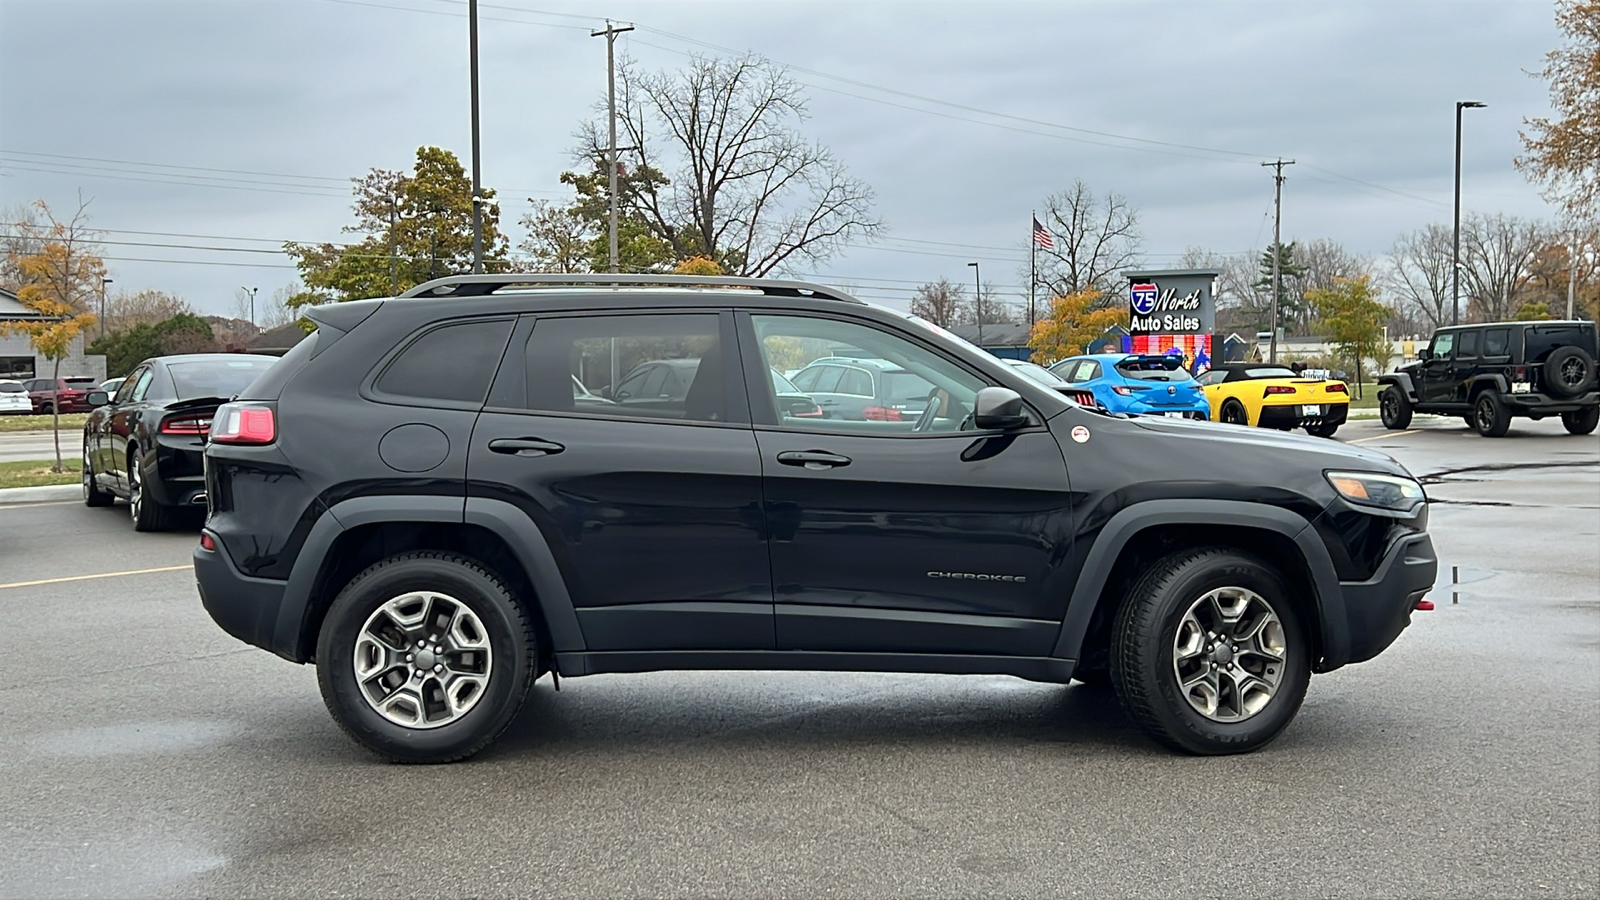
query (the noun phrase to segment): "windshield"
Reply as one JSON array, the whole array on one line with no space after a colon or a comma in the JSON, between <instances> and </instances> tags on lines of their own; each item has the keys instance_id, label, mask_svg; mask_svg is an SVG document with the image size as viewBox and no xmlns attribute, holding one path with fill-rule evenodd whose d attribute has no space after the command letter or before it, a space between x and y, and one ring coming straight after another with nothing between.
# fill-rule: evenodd
<instances>
[{"instance_id":1,"label":"windshield","mask_svg":"<svg viewBox=\"0 0 1600 900\"><path fill-rule=\"evenodd\" d=\"M1139 356L1126 358L1116 363L1115 367L1119 373L1128 378L1161 382L1181 382L1193 380L1191 376L1182 368L1182 358L1176 355L1165 355L1161 356Z\"/></svg>"},{"instance_id":2,"label":"windshield","mask_svg":"<svg viewBox=\"0 0 1600 900\"><path fill-rule=\"evenodd\" d=\"M1027 378L1047 387L1055 388L1069 383L1049 370L1036 364L1027 362L1013 362L1012 366Z\"/></svg>"},{"instance_id":3,"label":"windshield","mask_svg":"<svg viewBox=\"0 0 1600 900\"><path fill-rule=\"evenodd\" d=\"M277 362L277 358L219 354L216 360L201 360L168 364L167 368L173 380L178 399L206 397L232 398Z\"/></svg>"}]
</instances>

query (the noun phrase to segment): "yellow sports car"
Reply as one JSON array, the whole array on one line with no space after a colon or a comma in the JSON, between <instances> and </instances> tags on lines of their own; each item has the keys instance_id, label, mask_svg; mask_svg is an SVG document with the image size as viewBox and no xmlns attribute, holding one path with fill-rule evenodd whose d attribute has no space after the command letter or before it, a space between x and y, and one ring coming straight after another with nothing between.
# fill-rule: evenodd
<instances>
[{"instance_id":1,"label":"yellow sports car","mask_svg":"<svg viewBox=\"0 0 1600 900\"><path fill-rule=\"evenodd\" d=\"M1214 421L1287 430L1302 426L1312 436L1331 437L1346 420L1350 398L1346 384L1342 381L1308 377L1281 366L1255 363L1229 363L1215 366L1198 377L1211 408L1211 417Z\"/></svg>"}]
</instances>

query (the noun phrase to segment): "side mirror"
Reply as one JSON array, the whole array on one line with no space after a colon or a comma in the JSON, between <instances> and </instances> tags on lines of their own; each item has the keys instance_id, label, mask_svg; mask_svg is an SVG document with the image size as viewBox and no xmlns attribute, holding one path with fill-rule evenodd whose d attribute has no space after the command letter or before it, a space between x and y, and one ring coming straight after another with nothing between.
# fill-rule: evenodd
<instances>
[{"instance_id":1,"label":"side mirror","mask_svg":"<svg viewBox=\"0 0 1600 900\"><path fill-rule=\"evenodd\" d=\"M1020 394L1008 388L998 387L985 387L977 393L974 403L974 425L980 430L1010 430L1026 426L1030 420Z\"/></svg>"},{"instance_id":2,"label":"side mirror","mask_svg":"<svg viewBox=\"0 0 1600 900\"><path fill-rule=\"evenodd\" d=\"M1417 358L1421 361L1425 362L1431 360L1433 357L1432 350L1425 348L1417 350Z\"/></svg>"},{"instance_id":3,"label":"side mirror","mask_svg":"<svg viewBox=\"0 0 1600 900\"><path fill-rule=\"evenodd\" d=\"M87 393L85 402L91 407L100 407L109 404L109 396L105 391L95 390Z\"/></svg>"}]
</instances>

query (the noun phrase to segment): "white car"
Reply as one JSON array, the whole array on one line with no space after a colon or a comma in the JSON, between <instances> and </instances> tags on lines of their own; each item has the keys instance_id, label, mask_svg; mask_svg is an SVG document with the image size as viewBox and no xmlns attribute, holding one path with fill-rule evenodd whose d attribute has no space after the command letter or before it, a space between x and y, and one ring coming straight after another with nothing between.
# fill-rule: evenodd
<instances>
[{"instance_id":1,"label":"white car","mask_svg":"<svg viewBox=\"0 0 1600 900\"><path fill-rule=\"evenodd\" d=\"M28 393L21 383L17 381L0 381L0 415L24 415L33 413L32 404Z\"/></svg>"},{"instance_id":2,"label":"white car","mask_svg":"<svg viewBox=\"0 0 1600 900\"><path fill-rule=\"evenodd\" d=\"M101 382L99 389L106 392L109 397L114 396L125 379L125 376L108 379L108 380Z\"/></svg>"}]
</instances>

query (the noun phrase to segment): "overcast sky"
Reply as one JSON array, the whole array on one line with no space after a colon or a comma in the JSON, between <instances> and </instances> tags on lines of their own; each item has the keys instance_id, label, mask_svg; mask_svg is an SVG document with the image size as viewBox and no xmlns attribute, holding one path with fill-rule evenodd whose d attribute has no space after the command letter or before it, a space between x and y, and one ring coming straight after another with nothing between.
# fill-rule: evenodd
<instances>
[{"instance_id":1,"label":"overcast sky","mask_svg":"<svg viewBox=\"0 0 1600 900\"><path fill-rule=\"evenodd\" d=\"M513 244L528 199L569 197L556 178L572 164L573 132L605 89L605 41L587 35L606 16L638 26L617 45L647 69L681 66L690 52L753 51L800 70L812 114L804 129L874 188L888 234L874 245L850 248L816 272L803 272L903 309L915 284L942 277L970 281L969 261L981 261L985 280L1021 295L1030 210L1075 179L1125 196L1139 210L1146 263L1168 265L1190 245L1228 253L1263 248L1271 239L1272 180L1261 160L1292 157L1284 198L1284 240L1329 237L1360 253L1382 254L1402 231L1451 219L1453 102L1479 99L1490 107L1465 113L1463 209L1549 219L1552 213L1512 164L1523 118L1548 114L1545 84L1527 75L1558 42L1551 2L1384 0L1380 2L758 2L484 0L480 14L483 182L499 191ZM97 227L104 229L114 289L177 292L204 313L229 313L239 286L259 287L263 298L296 278L290 260L272 251L283 241L341 240L350 216L348 179L371 168L408 169L419 144L440 145L470 159L466 0L0 0L0 206L40 199L69 212L81 189Z\"/></svg>"}]
</instances>

